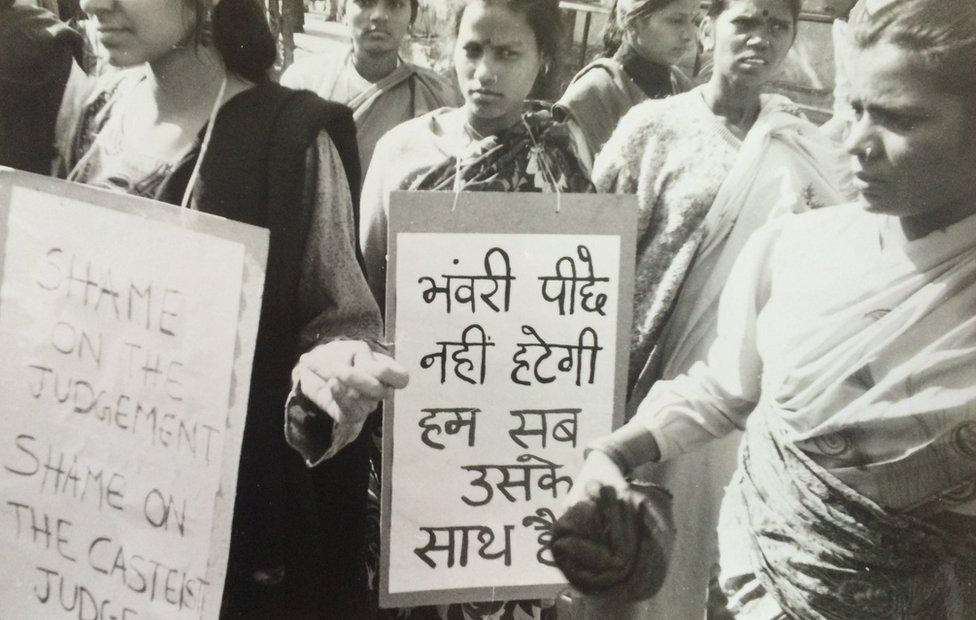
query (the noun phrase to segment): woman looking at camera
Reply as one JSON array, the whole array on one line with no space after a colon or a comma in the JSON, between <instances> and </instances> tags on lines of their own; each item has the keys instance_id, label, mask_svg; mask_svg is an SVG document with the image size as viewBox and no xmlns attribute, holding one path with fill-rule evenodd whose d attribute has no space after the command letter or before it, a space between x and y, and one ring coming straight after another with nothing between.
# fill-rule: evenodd
<instances>
[{"instance_id":1,"label":"woman looking at camera","mask_svg":"<svg viewBox=\"0 0 976 620\"><path fill-rule=\"evenodd\" d=\"M553 121L548 105L526 100L542 86L557 55L560 34L552 18L558 12L557 0L466 0L460 8L455 23L454 63L465 103L459 108L442 108L398 126L379 141L363 190L360 236L370 287L381 305L385 299L387 220L391 190L546 192L591 192L592 186L565 127ZM304 434L304 440L291 442L309 461L331 456L359 432L366 416L344 422L332 415L331 420L315 419L325 431ZM498 601L453 608L450 618L461 613L470 618L529 618L552 617L553 607L541 608L539 601ZM438 612L428 609L412 610L413 617L425 618ZM325 436L330 440L315 443L312 438Z\"/></svg>"},{"instance_id":2,"label":"woman looking at camera","mask_svg":"<svg viewBox=\"0 0 976 620\"><path fill-rule=\"evenodd\" d=\"M298 60L283 73L280 83L291 88L311 90L324 99L344 104L352 108L356 124L362 172L365 176L378 140L396 125L442 107L457 104L457 95L449 80L432 71L405 61L399 52L419 9L419 0L345 0L345 21L351 36L351 49L345 54L316 54Z\"/></svg>"}]
</instances>

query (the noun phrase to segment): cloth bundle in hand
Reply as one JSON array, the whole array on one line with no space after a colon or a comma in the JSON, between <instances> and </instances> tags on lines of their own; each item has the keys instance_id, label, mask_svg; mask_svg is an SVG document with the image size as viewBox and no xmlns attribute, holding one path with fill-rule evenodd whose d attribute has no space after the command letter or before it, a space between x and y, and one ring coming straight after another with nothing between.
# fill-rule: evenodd
<instances>
[{"instance_id":1,"label":"cloth bundle in hand","mask_svg":"<svg viewBox=\"0 0 976 620\"><path fill-rule=\"evenodd\" d=\"M657 593L664 581L675 536L671 506L673 500L667 491L657 486L632 484L631 489L619 496L614 487L604 486L570 508L554 525L551 549L555 562L570 583L582 594L600 597L612 597L630 601L647 599Z\"/></svg>"}]
</instances>

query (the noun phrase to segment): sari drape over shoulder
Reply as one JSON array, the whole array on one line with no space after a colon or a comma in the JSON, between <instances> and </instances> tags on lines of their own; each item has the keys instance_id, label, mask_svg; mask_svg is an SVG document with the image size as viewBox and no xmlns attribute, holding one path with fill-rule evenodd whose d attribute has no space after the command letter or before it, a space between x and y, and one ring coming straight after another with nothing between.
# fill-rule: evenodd
<instances>
[{"instance_id":1,"label":"sari drape over shoulder","mask_svg":"<svg viewBox=\"0 0 976 620\"><path fill-rule=\"evenodd\" d=\"M598 189L638 194L639 216L634 324L631 337L628 415L632 415L656 381L679 376L704 357L715 338L718 299L735 260L751 234L768 221L790 213L814 209L844 201L843 155L811 124L797 115L795 106L783 96L763 96L759 117L743 141L731 133L705 105L700 88L662 100L643 103L627 115L597 160L594 176ZM699 452L636 472L638 476L685 492L676 494L674 509L679 528L676 545L682 550L674 555L667 582L658 595L627 616L619 609L599 611L606 617L701 617L710 568L715 560L715 526L723 490L734 470L738 437L730 436ZM636 449L632 464L636 466L646 461Z\"/></svg>"},{"instance_id":2,"label":"sari drape over shoulder","mask_svg":"<svg viewBox=\"0 0 976 620\"><path fill-rule=\"evenodd\" d=\"M449 80L430 70L402 60L391 74L374 83L370 83L359 75L353 63L352 51L342 55L315 55L297 61L282 76L281 83L292 88L312 90L322 98L342 103L352 108L357 129L362 172L367 172L377 142L384 134L397 125L442 107L455 105L459 100L458 94Z\"/></svg>"},{"instance_id":3,"label":"sari drape over shoulder","mask_svg":"<svg viewBox=\"0 0 976 620\"><path fill-rule=\"evenodd\" d=\"M574 145L564 124L555 121L545 105L540 102L526 102L526 107L520 123L495 135L480 140L466 157L449 156L411 184L409 189L419 190L537 192L585 192L594 191L587 172L576 155Z\"/></svg>"},{"instance_id":4,"label":"sari drape over shoulder","mask_svg":"<svg viewBox=\"0 0 976 620\"><path fill-rule=\"evenodd\" d=\"M945 496L971 494L976 477L928 498L911 511L891 512L847 486L786 438L776 410L769 408L752 414L741 453L739 472L724 504L720 531L721 551L732 560L723 563L720 584L726 591L726 609L747 618L761 618L784 611L792 617L843 619L893 618L902 619L970 619L975 610L965 598L976 588L976 519L931 519L930 511L942 512Z\"/></svg>"},{"instance_id":5,"label":"sari drape over shoulder","mask_svg":"<svg viewBox=\"0 0 976 620\"><path fill-rule=\"evenodd\" d=\"M397 127L379 142L376 152L376 171L368 174L363 190L360 241L365 259L367 278L381 306L385 297L386 240L390 191L402 190L549 192L588 192L594 189L564 126L554 120L544 104L526 101L525 113L518 124L494 136L478 138L466 127L464 109L440 109Z\"/></svg>"},{"instance_id":6,"label":"sari drape over shoulder","mask_svg":"<svg viewBox=\"0 0 976 620\"><path fill-rule=\"evenodd\" d=\"M976 612L973 534L976 519L976 215L918 240L906 240L896 218L865 213L858 205L847 205L779 219L752 238L730 274L719 311L718 336L705 362L694 365L687 374L654 386L635 420L654 437L665 459L746 425L739 470L722 507L720 583L728 599L728 609L747 618L772 618L783 613L802 618L970 618ZM623 449L641 445L634 434Z\"/></svg>"}]
</instances>

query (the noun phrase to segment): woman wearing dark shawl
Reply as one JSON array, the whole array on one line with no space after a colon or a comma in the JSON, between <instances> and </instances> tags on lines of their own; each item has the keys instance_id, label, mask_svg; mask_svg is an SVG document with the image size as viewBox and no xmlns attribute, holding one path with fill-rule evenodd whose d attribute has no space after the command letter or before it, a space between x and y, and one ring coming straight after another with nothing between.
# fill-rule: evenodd
<instances>
[{"instance_id":1,"label":"woman wearing dark shawl","mask_svg":"<svg viewBox=\"0 0 976 620\"><path fill-rule=\"evenodd\" d=\"M556 116L566 120L580 146L581 155L589 166L610 137L622 117L634 106L649 99L658 99L689 90L690 81L675 65L692 48L695 38L694 16L699 3L695 0L614 0L611 5L604 36L604 55L590 63L578 72L554 107Z\"/></svg>"}]
</instances>

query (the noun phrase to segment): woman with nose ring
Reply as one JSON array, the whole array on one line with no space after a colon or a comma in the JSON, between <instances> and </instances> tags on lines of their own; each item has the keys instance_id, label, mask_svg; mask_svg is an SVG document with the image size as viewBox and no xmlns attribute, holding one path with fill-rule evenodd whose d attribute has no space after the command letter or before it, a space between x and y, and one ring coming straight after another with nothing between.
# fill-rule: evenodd
<instances>
[{"instance_id":1,"label":"woman with nose ring","mask_svg":"<svg viewBox=\"0 0 976 620\"><path fill-rule=\"evenodd\" d=\"M577 73L555 106L555 113L566 119L581 146L581 154L589 164L609 138L621 117L635 105L649 99L658 99L688 90L690 82L675 65L693 46L696 36L694 18L699 3L695 0L615 0L611 5L607 25L603 33L604 45L603 56L589 64Z\"/></svg>"},{"instance_id":2,"label":"woman with nose ring","mask_svg":"<svg viewBox=\"0 0 976 620\"><path fill-rule=\"evenodd\" d=\"M556 12L556 0L465 0L456 14L454 63L464 102L460 108L443 108L401 125L380 140L373 158L378 171L367 175L363 190L360 240L366 261L367 277L381 305L385 290L386 220L389 192L397 189L460 191L592 191L591 183L565 126L555 122L546 105L527 99L542 87L558 54L560 32L548 11Z\"/></svg>"},{"instance_id":3,"label":"woman with nose ring","mask_svg":"<svg viewBox=\"0 0 976 620\"><path fill-rule=\"evenodd\" d=\"M800 9L800 0L721 0L712 3L701 26L704 47L714 55L714 69L709 82L686 93L637 105L624 117L594 163L593 179L598 191L637 194L639 207L635 298L629 376L628 417L654 406L654 382L679 376L703 358L717 335L718 299L731 267L751 233L769 220L782 214L840 203L850 191L841 191L844 156L782 96L761 94L785 58L793 42ZM673 564L659 594L639 609L593 599L594 616L702 617L715 546L715 527L722 490L733 472L738 437L733 435L710 449L642 472L640 476L682 490L673 507L678 528ZM598 444L585 463L572 492L574 501L586 501L586 482L597 475L604 454L628 443L642 423L632 422Z\"/></svg>"},{"instance_id":4,"label":"woman with nose ring","mask_svg":"<svg viewBox=\"0 0 976 620\"><path fill-rule=\"evenodd\" d=\"M851 14L851 100L854 119L847 145L858 196L856 202L777 219L755 234L741 253L724 289L719 316L719 334L706 359L685 374L657 384L632 422L629 438L604 445L590 464L590 478L612 486L624 485L623 473L639 462L664 460L745 426L736 472L723 500L719 532L720 564L713 599L716 618L964 619L976 617L976 220L976 74L976 6L970 0L866 0ZM690 489L674 487L677 498Z\"/></svg>"},{"instance_id":5,"label":"woman with nose ring","mask_svg":"<svg viewBox=\"0 0 976 620\"><path fill-rule=\"evenodd\" d=\"M362 174L366 174L377 140L396 125L442 107L455 105L458 99L455 89L447 79L430 70L405 62L398 52L419 9L419 0L345 0L345 20L351 34L351 49L345 54L317 54L298 60L282 74L281 83L291 88L311 90L324 99L344 104L352 108L356 124Z\"/></svg>"}]
</instances>

